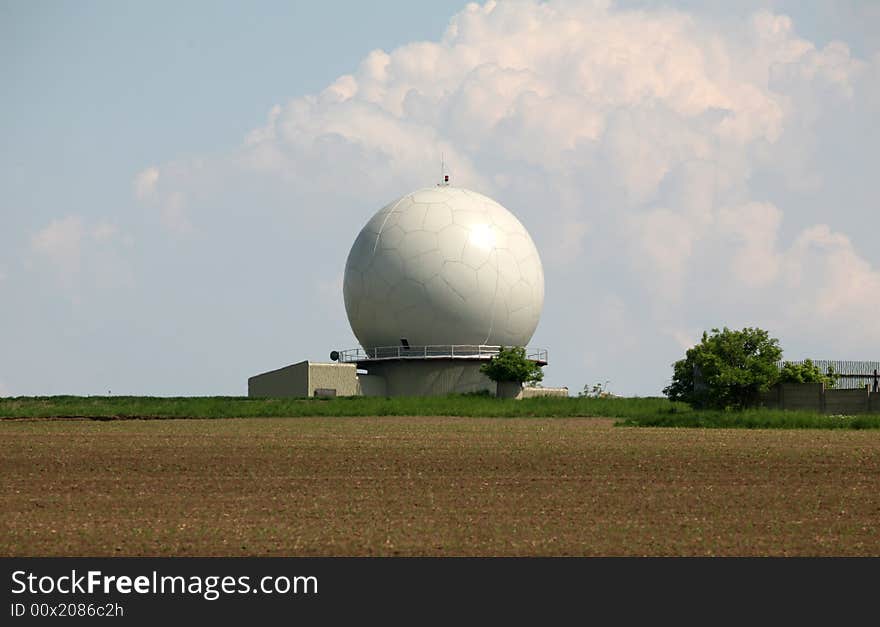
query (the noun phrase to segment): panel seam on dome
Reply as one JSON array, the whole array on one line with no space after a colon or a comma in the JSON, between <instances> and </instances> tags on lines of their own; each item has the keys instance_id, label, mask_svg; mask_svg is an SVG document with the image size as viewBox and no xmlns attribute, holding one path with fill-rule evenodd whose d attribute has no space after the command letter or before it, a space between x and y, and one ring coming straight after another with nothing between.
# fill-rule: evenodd
<instances>
[{"instance_id":1,"label":"panel seam on dome","mask_svg":"<svg viewBox=\"0 0 880 627\"><path fill-rule=\"evenodd\" d=\"M498 267L498 259L497 252L493 250L491 254L495 256L496 266L496 277L495 288L492 301L490 324L487 336L482 344L487 345L494 330L495 308L497 300L498 287L500 270Z\"/></svg>"},{"instance_id":2,"label":"panel seam on dome","mask_svg":"<svg viewBox=\"0 0 880 627\"><path fill-rule=\"evenodd\" d=\"M378 232L372 253L372 256L375 256L379 241L386 224L391 215L393 214L401 202L407 198L411 197L412 193L399 199L389 211L384 220Z\"/></svg>"}]
</instances>

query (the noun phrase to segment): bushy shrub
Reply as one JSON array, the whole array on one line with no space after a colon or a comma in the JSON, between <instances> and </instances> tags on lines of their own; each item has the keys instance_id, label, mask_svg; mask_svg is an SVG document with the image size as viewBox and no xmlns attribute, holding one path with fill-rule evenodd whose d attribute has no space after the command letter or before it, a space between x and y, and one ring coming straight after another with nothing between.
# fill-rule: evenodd
<instances>
[{"instance_id":1,"label":"bushy shrub","mask_svg":"<svg viewBox=\"0 0 880 627\"><path fill-rule=\"evenodd\" d=\"M525 347L501 347L498 354L481 366L480 371L495 382L509 382L535 384L543 380L543 372L540 365L526 357Z\"/></svg>"},{"instance_id":2,"label":"bushy shrub","mask_svg":"<svg viewBox=\"0 0 880 627\"><path fill-rule=\"evenodd\" d=\"M778 382L783 383L824 383L826 388L830 388L834 386L836 382L837 376L832 367L830 367L828 373L822 373L820 369L810 359L806 359L802 363L784 362L780 370Z\"/></svg>"},{"instance_id":3,"label":"bushy shrub","mask_svg":"<svg viewBox=\"0 0 880 627\"><path fill-rule=\"evenodd\" d=\"M586 384L582 391L578 393L578 397L585 398L616 398L616 395L612 394L608 389L609 381L601 382L592 385Z\"/></svg>"},{"instance_id":4,"label":"bushy shrub","mask_svg":"<svg viewBox=\"0 0 880 627\"><path fill-rule=\"evenodd\" d=\"M688 350L685 358L674 363L672 382L663 391L672 401L683 401L696 408L739 409L756 405L759 393L767 389L778 380L779 372L776 365L782 355L777 339L770 337L768 332L761 329L748 327L741 330L731 330L725 327L721 330L713 328L710 335L704 332L700 343Z\"/></svg>"}]
</instances>

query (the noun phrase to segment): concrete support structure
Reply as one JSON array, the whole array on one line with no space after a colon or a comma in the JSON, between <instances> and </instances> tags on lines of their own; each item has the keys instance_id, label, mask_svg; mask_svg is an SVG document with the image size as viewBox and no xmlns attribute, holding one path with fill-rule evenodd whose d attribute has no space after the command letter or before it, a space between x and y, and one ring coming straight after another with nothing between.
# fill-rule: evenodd
<instances>
[{"instance_id":1,"label":"concrete support structure","mask_svg":"<svg viewBox=\"0 0 880 627\"><path fill-rule=\"evenodd\" d=\"M480 372L480 367L486 363L487 359L459 358L417 358L367 360L359 362L359 369L368 373L357 375L361 385L361 393L365 396L429 396L483 392L502 398L518 399L548 396L568 397L568 388L525 387L519 384L510 382L496 383Z\"/></svg>"},{"instance_id":2,"label":"concrete support structure","mask_svg":"<svg viewBox=\"0 0 880 627\"><path fill-rule=\"evenodd\" d=\"M522 399L524 390L523 385L517 382L507 381L501 381L496 384L496 397L504 399Z\"/></svg>"},{"instance_id":3,"label":"concrete support structure","mask_svg":"<svg viewBox=\"0 0 880 627\"><path fill-rule=\"evenodd\" d=\"M355 364L321 363L303 361L289 366L250 377L248 381L248 397L298 397L325 396L355 396L361 394Z\"/></svg>"},{"instance_id":4,"label":"concrete support structure","mask_svg":"<svg viewBox=\"0 0 880 627\"><path fill-rule=\"evenodd\" d=\"M432 358L428 359L403 359L369 360L359 362L358 367L367 372L368 377L358 375L362 380L370 379L369 384L360 386L363 395L375 395L382 387L377 380L384 380L384 396L432 396L459 393L470 393L484 391L494 394L496 390L495 383L479 371L480 367L486 360L477 359Z\"/></svg>"},{"instance_id":5,"label":"concrete support structure","mask_svg":"<svg viewBox=\"0 0 880 627\"><path fill-rule=\"evenodd\" d=\"M377 375L363 374L358 374L359 394L363 396L380 397L388 397L386 381L383 377Z\"/></svg>"}]
</instances>

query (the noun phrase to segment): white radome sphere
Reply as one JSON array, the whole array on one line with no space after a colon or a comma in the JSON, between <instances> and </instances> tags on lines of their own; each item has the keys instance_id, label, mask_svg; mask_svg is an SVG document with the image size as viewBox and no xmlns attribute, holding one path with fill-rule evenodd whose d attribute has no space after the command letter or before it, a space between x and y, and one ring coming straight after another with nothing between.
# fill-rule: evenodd
<instances>
[{"instance_id":1,"label":"white radome sphere","mask_svg":"<svg viewBox=\"0 0 880 627\"><path fill-rule=\"evenodd\" d=\"M417 190L387 205L372 217L357 237L348 256L344 278L344 301L352 330L364 349L399 345L403 338L412 346L441 345L485 345L526 346L535 331L543 307L544 285L542 264L532 238L516 217L494 200L470 190L446 185Z\"/></svg>"}]
</instances>

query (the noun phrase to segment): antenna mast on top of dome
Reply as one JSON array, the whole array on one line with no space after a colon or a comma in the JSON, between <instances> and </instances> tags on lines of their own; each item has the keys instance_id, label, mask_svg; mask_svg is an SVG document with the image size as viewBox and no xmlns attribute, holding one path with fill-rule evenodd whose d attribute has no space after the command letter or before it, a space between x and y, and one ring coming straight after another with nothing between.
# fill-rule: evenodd
<instances>
[{"instance_id":1,"label":"antenna mast on top of dome","mask_svg":"<svg viewBox=\"0 0 880 627\"><path fill-rule=\"evenodd\" d=\"M449 176L446 171L445 162L445 155L441 152L441 179L437 186L449 186Z\"/></svg>"}]
</instances>

